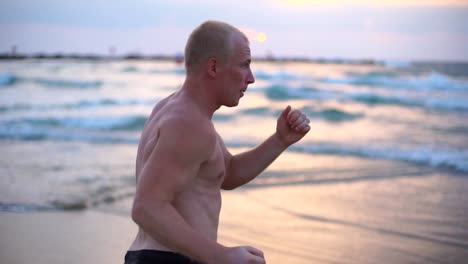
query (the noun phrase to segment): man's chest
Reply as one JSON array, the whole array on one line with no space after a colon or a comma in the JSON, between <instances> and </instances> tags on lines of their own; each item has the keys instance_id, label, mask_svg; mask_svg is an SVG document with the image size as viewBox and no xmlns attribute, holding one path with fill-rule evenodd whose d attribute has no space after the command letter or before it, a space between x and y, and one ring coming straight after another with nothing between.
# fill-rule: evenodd
<instances>
[{"instance_id":1,"label":"man's chest","mask_svg":"<svg viewBox=\"0 0 468 264\"><path fill-rule=\"evenodd\" d=\"M218 144L209 159L200 166L199 175L199 179L207 184L214 185L218 187L223 183L226 172L226 169L224 153L220 144Z\"/></svg>"}]
</instances>

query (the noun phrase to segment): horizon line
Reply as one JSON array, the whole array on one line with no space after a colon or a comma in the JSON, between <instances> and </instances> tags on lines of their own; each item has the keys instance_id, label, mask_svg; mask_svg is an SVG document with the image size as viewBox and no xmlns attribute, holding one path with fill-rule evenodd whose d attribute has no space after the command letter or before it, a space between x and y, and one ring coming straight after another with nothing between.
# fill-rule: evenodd
<instances>
[{"instance_id":1,"label":"horizon line","mask_svg":"<svg viewBox=\"0 0 468 264\"><path fill-rule=\"evenodd\" d=\"M11 60L34 59L72 59L95 60L162 60L183 61L185 57L181 54L143 54L136 52L127 52L129 53L119 55L111 54L106 55L97 53L89 52L40 52L22 53L0 52L0 60ZM252 56L253 61L286 62L301 62L324 63L335 63L358 64L383 64L386 62L412 62L441 63L468 64L468 60L436 59L395 59L357 58L335 57L315 56L317 57L303 56L285 56L261 55L259 56Z\"/></svg>"}]
</instances>

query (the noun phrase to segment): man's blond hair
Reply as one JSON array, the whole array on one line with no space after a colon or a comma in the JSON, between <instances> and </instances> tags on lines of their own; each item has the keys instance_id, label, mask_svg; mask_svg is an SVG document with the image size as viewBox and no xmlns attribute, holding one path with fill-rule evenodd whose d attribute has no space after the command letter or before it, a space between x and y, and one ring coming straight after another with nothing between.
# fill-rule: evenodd
<instances>
[{"instance_id":1,"label":"man's blond hair","mask_svg":"<svg viewBox=\"0 0 468 264\"><path fill-rule=\"evenodd\" d=\"M185 49L185 66L188 74L196 71L201 64L208 59L213 57L218 59L223 63L227 62L232 52L232 36L235 34L240 34L247 41L248 41L244 34L238 29L231 25L224 22L216 21L206 21L196 28L189 37Z\"/></svg>"}]
</instances>

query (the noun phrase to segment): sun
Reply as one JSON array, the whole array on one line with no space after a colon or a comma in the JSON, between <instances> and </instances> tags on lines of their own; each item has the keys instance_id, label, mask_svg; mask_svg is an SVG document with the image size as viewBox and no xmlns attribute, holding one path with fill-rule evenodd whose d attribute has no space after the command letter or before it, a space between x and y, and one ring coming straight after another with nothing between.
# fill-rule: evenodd
<instances>
[{"instance_id":1,"label":"sun","mask_svg":"<svg viewBox=\"0 0 468 264\"><path fill-rule=\"evenodd\" d=\"M267 36L266 33L262 32L259 32L257 35L257 41L261 43L265 42L267 40Z\"/></svg>"}]
</instances>

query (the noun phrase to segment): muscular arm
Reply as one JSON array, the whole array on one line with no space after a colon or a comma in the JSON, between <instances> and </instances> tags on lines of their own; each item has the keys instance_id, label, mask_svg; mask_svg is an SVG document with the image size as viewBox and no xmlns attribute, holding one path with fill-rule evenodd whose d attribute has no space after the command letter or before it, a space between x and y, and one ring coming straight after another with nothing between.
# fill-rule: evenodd
<instances>
[{"instance_id":1,"label":"muscular arm","mask_svg":"<svg viewBox=\"0 0 468 264\"><path fill-rule=\"evenodd\" d=\"M282 113L277 122L277 128L276 132L261 144L253 149L233 156L225 149L225 155L228 162L226 177L223 183L222 188L227 190L231 190L243 185L254 179L276 159L287 147L296 142L306 135L310 131L309 120L298 110L291 111L291 107L289 105Z\"/></svg>"},{"instance_id":2,"label":"muscular arm","mask_svg":"<svg viewBox=\"0 0 468 264\"><path fill-rule=\"evenodd\" d=\"M200 166L209 156L215 145L216 140L215 136L210 136L209 131L198 124L178 120L165 122L161 127L158 141L141 172L138 179L135 200L132 212L132 218L144 231L156 240L168 245L181 253L207 263L215 262L217 252L221 250L222 246L206 237L192 228L183 218L173 205L173 201L180 192L189 187L196 176Z\"/></svg>"},{"instance_id":3,"label":"muscular arm","mask_svg":"<svg viewBox=\"0 0 468 264\"><path fill-rule=\"evenodd\" d=\"M229 162L228 169L225 180L223 183L222 188L226 190L231 190L243 185L254 179L256 177L276 159L287 147L280 142L275 133L257 147L245 152L232 156L227 152Z\"/></svg>"}]
</instances>

